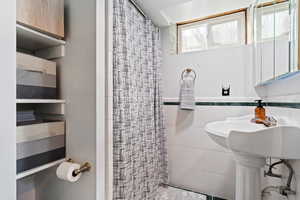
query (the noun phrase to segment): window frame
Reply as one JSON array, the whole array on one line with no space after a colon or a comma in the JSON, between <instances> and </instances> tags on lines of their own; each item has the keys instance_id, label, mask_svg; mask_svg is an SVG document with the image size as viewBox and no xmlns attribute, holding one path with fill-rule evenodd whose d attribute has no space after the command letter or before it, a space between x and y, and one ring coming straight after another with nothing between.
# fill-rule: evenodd
<instances>
[{"instance_id":1,"label":"window frame","mask_svg":"<svg viewBox=\"0 0 300 200\"><path fill-rule=\"evenodd\" d=\"M289 11L288 2L287 0L281 0L277 2L271 2L259 5L257 8L259 9L263 9L262 12L257 14L258 18L259 17L256 22L259 27L257 34L257 36L256 40L259 42L263 42L270 41L283 37L282 35L280 36L275 36L276 33L274 31L274 37L264 38L262 38L262 17L267 14L271 14L274 13L272 9L273 7L277 7L278 10L276 11L286 11L286 7L284 6L287 6Z\"/></svg>"},{"instance_id":2,"label":"window frame","mask_svg":"<svg viewBox=\"0 0 300 200\"><path fill-rule=\"evenodd\" d=\"M207 24L202 21L200 22L195 22L191 24L189 24L177 26L177 52L181 54L184 53L188 53L198 51L204 51L202 50L195 50L187 51L183 52L182 49L182 34L181 34L183 29L190 27L194 27L201 26L203 24ZM209 45L209 41L207 40L207 46ZM209 36L207 34L207 39L208 39ZM210 33L206 33L208 34Z\"/></svg>"},{"instance_id":3,"label":"window frame","mask_svg":"<svg viewBox=\"0 0 300 200\"><path fill-rule=\"evenodd\" d=\"M177 54L181 54L188 53L203 51L212 49L226 47L231 46L235 46L239 44L219 45L213 44L211 33L211 27L217 24L222 24L222 22L231 21L238 15L243 15L241 16L243 17L239 18L239 22L243 25L238 29L241 30L241 34L237 37L239 37L239 41L242 41L242 44L247 44L248 36L248 24L247 20L248 16L248 8L243 8L239 9L222 13L198 19L196 19L179 23L177 23ZM207 38L208 48L203 50L182 51L182 36L181 34L183 29L187 27L191 27L196 26L203 24L208 24L208 34Z\"/></svg>"},{"instance_id":4,"label":"window frame","mask_svg":"<svg viewBox=\"0 0 300 200\"><path fill-rule=\"evenodd\" d=\"M247 26L245 17L246 13L241 12L237 12L239 13L236 13L220 17L219 17L215 19L219 19L218 21L212 20L216 22L210 23L209 24L208 29L208 33L212 33L212 28L215 24L216 25L228 22L233 21L232 19L237 19L235 16L240 15L241 15L241 18L238 19L238 24L240 33L238 36L238 41L241 41L241 43L240 42L235 44L221 45L222 47L233 46L238 45L242 43L242 44L246 44L246 24ZM213 42L213 35L211 34L208 35L209 39L209 43L211 48L219 48L220 46L214 43Z\"/></svg>"}]
</instances>

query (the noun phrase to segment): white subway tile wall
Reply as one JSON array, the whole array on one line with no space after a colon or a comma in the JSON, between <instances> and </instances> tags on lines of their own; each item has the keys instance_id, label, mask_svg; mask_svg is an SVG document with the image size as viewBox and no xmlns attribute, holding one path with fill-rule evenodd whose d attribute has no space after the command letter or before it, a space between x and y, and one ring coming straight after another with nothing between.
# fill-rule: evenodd
<instances>
[{"instance_id":1,"label":"white subway tile wall","mask_svg":"<svg viewBox=\"0 0 300 200\"><path fill-rule=\"evenodd\" d=\"M168 138L169 168L170 184L180 187L190 189L194 191L214 196L218 196L229 200L234 199L235 187L235 164L233 156L229 151L218 145L209 138L204 129L206 124L213 121L223 120L229 117L248 115L253 112L253 107L233 107L211 106L197 106L195 111L185 111L179 110L178 106L165 106Z\"/></svg>"},{"instance_id":2,"label":"white subway tile wall","mask_svg":"<svg viewBox=\"0 0 300 200\"><path fill-rule=\"evenodd\" d=\"M234 199L235 189L235 164L234 159L231 153L211 140L204 130L205 125L209 122L223 120L229 117L248 115L254 112L254 107L226 106L196 106L195 112L179 110L177 105L165 105L165 109L167 125L168 139L169 168L170 184L197 192L232 200ZM194 69L197 74L197 78L195 88L195 96L197 101L222 102L251 101L257 97L254 90L252 80L251 56L251 48L245 45L237 47L225 48L204 51L178 55L170 54L169 33L167 29L162 29L163 58L163 70L164 92L163 97L167 100L178 101L181 72L188 67ZM224 98L222 95L222 85L231 85L231 96Z\"/></svg>"}]
</instances>

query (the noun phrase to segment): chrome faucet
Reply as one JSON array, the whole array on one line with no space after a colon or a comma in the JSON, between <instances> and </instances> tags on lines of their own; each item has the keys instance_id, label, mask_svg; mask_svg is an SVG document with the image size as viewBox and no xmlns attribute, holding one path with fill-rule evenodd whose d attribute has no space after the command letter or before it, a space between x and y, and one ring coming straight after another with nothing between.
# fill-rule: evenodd
<instances>
[{"instance_id":1,"label":"chrome faucet","mask_svg":"<svg viewBox=\"0 0 300 200\"><path fill-rule=\"evenodd\" d=\"M255 123L259 123L265 125L267 127L273 127L277 126L277 122L278 123L276 119L275 118L271 116L272 117L266 117L266 118L265 120L259 119L254 119L255 121Z\"/></svg>"}]
</instances>

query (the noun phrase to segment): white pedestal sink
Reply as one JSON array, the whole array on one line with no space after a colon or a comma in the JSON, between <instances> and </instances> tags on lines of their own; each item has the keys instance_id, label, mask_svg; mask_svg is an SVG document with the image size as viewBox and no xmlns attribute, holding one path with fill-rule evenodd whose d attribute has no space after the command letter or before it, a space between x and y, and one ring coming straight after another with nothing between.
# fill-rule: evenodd
<instances>
[{"instance_id":1,"label":"white pedestal sink","mask_svg":"<svg viewBox=\"0 0 300 200\"><path fill-rule=\"evenodd\" d=\"M296 148L300 145L300 127L295 123L289 123L285 120L279 119L277 127L268 128L263 125L252 123L251 120L252 116L244 116L246 117L234 118L229 118L224 121L213 122L206 125L206 131L213 140L220 145L232 151L235 157L236 163L236 200L261 200L261 169L265 164L266 158L269 157L281 159L294 160L300 159L300 148Z\"/></svg>"}]
</instances>

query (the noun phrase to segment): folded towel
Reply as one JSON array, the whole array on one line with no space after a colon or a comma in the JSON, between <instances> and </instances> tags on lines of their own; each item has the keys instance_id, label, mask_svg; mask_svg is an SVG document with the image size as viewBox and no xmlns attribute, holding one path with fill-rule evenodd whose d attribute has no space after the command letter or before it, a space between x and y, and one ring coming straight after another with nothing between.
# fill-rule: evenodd
<instances>
[{"instance_id":1,"label":"folded towel","mask_svg":"<svg viewBox=\"0 0 300 200\"><path fill-rule=\"evenodd\" d=\"M180 99L180 109L185 110L193 110L195 109L195 105L194 88L195 82L194 77L191 73L187 73L181 82Z\"/></svg>"},{"instance_id":2,"label":"folded towel","mask_svg":"<svg viewBox=\"0 0 300 200\"><path fill-rule=\"evenodd\" d=\"M20 122L33 121L36 119L35 116L35 114L33 110L28 110L30 111L17 111L17 122Z\"/></svg>"}]
</instances>

